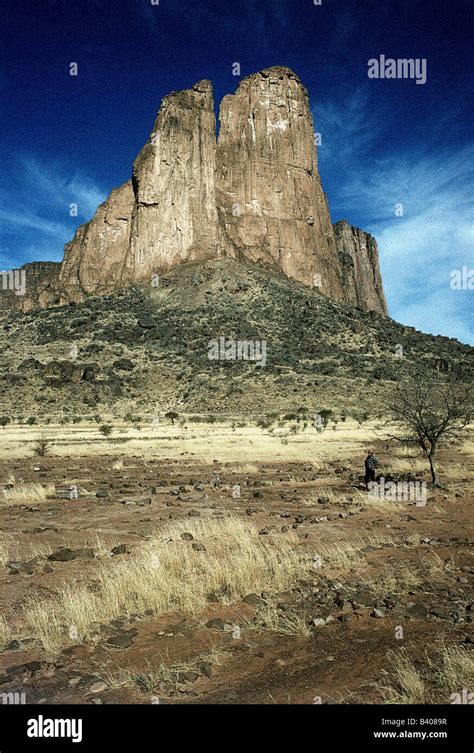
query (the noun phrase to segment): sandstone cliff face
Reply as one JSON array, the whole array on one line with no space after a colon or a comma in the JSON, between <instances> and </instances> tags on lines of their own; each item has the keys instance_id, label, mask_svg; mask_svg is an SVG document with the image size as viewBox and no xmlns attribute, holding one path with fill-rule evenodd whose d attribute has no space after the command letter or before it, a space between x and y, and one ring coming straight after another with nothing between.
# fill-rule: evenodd
<instances>
[{"instance_id":1,"label":"sandstone cliff face","mask_svg":"<svg viewBox=\"0 0 474 753\"><path fill-rule=\"evenodd\" d=\"M352 226L344 220L334 224L335 235L342 273L344 300L348 305L358 306L366 310L373 310L386 315L388 311L381 278L377 245L374 237L362 230Z\"/></svg>"},{"instance_id":2,"label":"sandstone cliff face","mask_svg":"<svg viewBox=\"0 0 474 753\"><path fill-rule=\"evenodd\" d=\"M221 104L219 137L217 144L212 84L202 80L188 90L170 93L162 102L152 134L134 162L132 178L110 194L90 222L80 227L66 248L58 279L37 283L23 302L13 301L12 307L37 307L83 300L86 296L104 294L133 283L150 281L153 275L190 261L224 256L276 266L289 277L315 288L333 299L386 313L375 239L342 221L333 228L319 175L313 125L307 92L298 77L287 67L272 67L242 80L235 94L226 96Z\"/></svg>"},{"instance_id":3,"label":"sandstone cliff face","mask_svg":"<svg viewBox=\"0 0 474 753\"><path fill-rule=\"evenodd\" d=\"M61 303L58 290L61 264L57 262L34 262L23 265L20 269L8 272L4 279L3 274L0 284L0 311L21 311L26 312L40 308L44 308ZM21 291L24 285L24 294L18 295L15 290Z\"/></svg>"},{"instance_id":4,"label":"sandstone cliff face","mask_svg":"<svg viewBox=\"0 0 474 753\"><path fill-rule=\"evenodd\" d=\"M320 275L321 291L334 299L342 299L342 287L333 230L318 173L313 124L306 91L299 79L290 69L275 67L245 78L234 95L226 96L221 105L217 160L216 192L221 223L227 243L226 250L228 254L279 266L285 274L307 285L314 285L316 275Z\"/></svg>"},{"instance_id":5,"label":"sandstone cliff face","mask_svg":"<svg viewBox=\"0 0 474 753\"><path fill-rule=\"evenodd\" d=\"M61 269L59 284L62 302L83 300L84 296L92 294L102 294L112 291L123 284L123 271L130 245L130 232L134 198L131 181L128 181L119 188L113 189L109 197L98 209L92 220L78 229L72 241L66 245L64 259Z\"/></svg>"},{"instance_id":6,"label":"sandstone cliff face","mask_svg":"<svg viewBox=\"0 0 474 753\"><path fill-rule=\"evenodd\" d=\"M184 262L217 255L217 212L214 188L216 127L212 86L209 81L200 81L192 89L170 94L163 101L151 138L142 150L134 163L133 180L135 203L132 220L130 252L126 266L126 280L141 280L160 270L166 270Z\"/></svg>"},{"instance_id":7,"label":"sandstone cliff face","mask_svg":"<svg viewBox=\"0 0 474 753\"><path fill-rule=\"evenodd\" d=\"M132 180L113 190L107 201L100 206L92 220L78 229L74 238L66 247L60 280L62 302L73 300L78 301L90 294L103 294L125 285L150 279L151 275L188 261L217 255L217 214L214 185L215 167L215 119L212 86L209 81L201 81L190 90L173 93L164 98L151 137L134 162Z\"/></svg>"}]
</instances>

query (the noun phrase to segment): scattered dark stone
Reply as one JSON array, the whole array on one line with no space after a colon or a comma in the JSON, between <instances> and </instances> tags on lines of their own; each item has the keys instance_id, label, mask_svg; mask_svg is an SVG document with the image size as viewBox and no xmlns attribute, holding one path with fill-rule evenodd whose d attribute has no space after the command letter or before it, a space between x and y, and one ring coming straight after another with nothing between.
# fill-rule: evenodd
<instances>
[{"instance_id":1,"label":"scattered dark stone","mask_svg":"<svg viewBox=\"0 0 474 753\"><path fill-rule=\"evenodd\" d=\"M30 575L34 573L34 568L35 564L36 564L34 560L32 560L21 564L21 572Z\"/></svg>"},{"instance_id":2,"label":"scattered dark stone","mask_svg":"<svg viewBox=\"0 0 474 753\"><path fill-rule=\"evenodd\" d=\"M212 675L212 665L208 662L203 662L198 665L199 669L203 675L210 679L211 679Z\"/></svg>"},{"instance_id":3,"label":"scattered dark stone","mask_svg":"<svg viewBox=\"0 0 474 753\"><path fill-rule=\"evenodd\" d=\"M184 532L182 533L181 534L181 539L186 541L190 541L194 540L194 538L192 534L188 532Z\"/></svg>"},{"instance_id":4,"label":"scattered dark stone","mask_svg":"<svg viewBox=\"0 0 474 753\"><path fill-rule=\"evenodd\" d=\"M14 562L12 561L7 563L7 567L10 569L10 573L13 574L17 574L20 572L21 568L21 562Z\"/></svg>"},{"instance_id":5,"label":"scattered dark stone","mask_svg":"<svg viewBox=\"0 0 474 753\"><path fill-rule=\"evenodd\" d=\"M447 613L442 608L436 607L432 607L430 610L430 614L439 619L446 619L447 617Z\"/></svg>"},{"instance_id":6,"label":"scattered dark stone","mask_svg":"<svg viewBox=\"0 0 474 753\"><path fill-rule=\"evenodd\" d=\"M121 370L129 371L133 369L134 365L130 359L126 358L121 358L114 361L113 365L116 369Z\"/></svg>"},{"instance_id":7,"label":"scattered dark stone","mask_svg":"<svg viewBox=\"0 0 474 753\"><path fill-rule=\"evenodd\" d=\"M418 619L426 619L428 616L428 610L426 606L420 603L416 603L408 607L407 614L412 617Z\"/></svg>"},{"instance_id":8,"label":"scattered dark stone","mask_svg":"<svg viewBox=\"0 0 474 753\"><path fill-rule=\"evenodd\" d=\"M220 618L212 618L206 623L206 627L212 629L223 631L225 626L225 621Z\"/></svg>"},{"instance_id":9,"label":"scattered dark stone","mask_svg":"<svg viewBox=\"0 0 474 753\"><path fill-rule=\"evenodd\" d=\"M371 612L371 616L377 618L382 618L385 616L385 612L381 609L380 608L376 608Z\"/></svg>"},{"instance_id":10,"label":"scattered dark stone","mask_svg":"<svg viewBox=\"0 0 474 753\"><path fill-rule=\"evenodd\" d=\"M33 672L39 671L45 663L46 662L34 661L29 661L31 662L26 662L24 666L25 666L28 671Z\"/></svg>"},{"instance_id":11,"label":"scattered dark stone","mask_svg":"<svg viewBox=\"0 0 474 753\"><path fill-rule=\"evenodd\" d=\"M198 672L189 671L177 672L177 682L180 683L188 683L188 682L192 683L197 680L199 676Z\"/></svg>"},{"instance_id":12,"label":"scattered dark stone","mask_svg":"<svg viewBox=\"0 0 474 753\"><path fill-rule=\"evenodd\" d=\"M122 634L130 637L131 638L135 637L136 636L138 632L136 628L130 628L122 631Z\"/></svg>"},{"instance_id":13,"label":"scattered dark stone","mask_svg":"<svg viewBox=\"0 0 474 753\"><path fill-rule=\"evenodd\" d=\"M99 488L97 492L96 493L96 498L104 498L109 496L108 491L106 488Z\"/></svg>"},{"instance_id":14,"label":"scattered dark stone","mask_svg":"<svg viewBox=\"0 0 474 753\"><path fill-rule=\"evenodd\" d=\"M16 665L9 667L6 668L6 672L9 677L15 676L21 674L23 674L28 671L26 664L19 664L21 665Z\"/></svg>"},{"instance_id":15,"label":"scattered dark stone","mask_svg":"<svg viewBox=\"0 0 474 753\"><path fill-rule=\"evenodd\" d=\"M95 558L95 554L92 548L80 548L72 551L74 552L75 558L86 559L90 559Z\"/></svg>"},{"instance_id":16,"label":"scattered dark stone","mask_svg":"<svg viewBox=\"0 0 474 753\"><path fill-rule=\"evenodd\" d=\"M146 329L152 329L158 326L156 321L150 316L146 315L144 315L138 319L138 324L141 328Z\"/></svg>"},{"instance_id":17,"label":"scattered dark stone","mask_svg":"<svg viewBox=\"0 0 474 753\"><path fill-rule=\"evenodd\" d=\"M106 644L114 648L124 649L129 647L133 645L133 641L131 636L126 633L120 633L122 634L114 635L107 639Z\"/></svg>"},{"instance_id":18,"label":"scattered dark stone","mask_svg":"<svg viewBox=\"0 0 474 753\"><path fill-rule=\"evenodd\" d=\"M9 651L20 650L21 646L18 640L13 640L6 644L6 645L4 650Z\"/></svg>"},{"instance_id":19,"label":"scattered dark stone","mask_svg":"<svg viewBox=\"0 0 474 753\"><path fill-rule=\"evenodd\" d=\"M145 498L141 498L132 500L128 499L126 499L120 500L121 503L126 505L129 506L142 506L151 505L152 499L151 501L151 497L147 497Z\"/></svg>"},{"instance_id":20,"label":"scattered dark stone","mask_svg":"<svg viewBox=\"0 0 474 753\"><path fill-rule=\"evenodd\" d=\"M114 555L119 555L131 553L127 544L121 544L112 548L111 553Z\"/></svg>"},{"instance_id":21,"label":"scattered dark stone","mask_svg":"<svg viewBox=\"0 0 474 753\"><path fill-rule=\"evenodd\" d=\"M54 552L46 558L50 561L68 561L72 560L76 558L76 556L73 550L69 548L61 548Z\"/></svg>"},{"instance_id":22,"label":"scattered dark stone","mask_svg":"<svg viewBox=\"0 0 474 753\"><path fill-rule=\"evenodd\" d=\"M249 605L258 607L259 606L264 606L266 601L256 594L252 593L244 597L242 601L247 604Z\"/></svg>"},{"instance_id":23,"label":"scattered dark stone","mask_svg":"<svg viewBox=\"0 0 474 753\"><path fill-rule=\"evenodd\" d=\"M205 546L204 545L200 543L194 542L192 545L193 550L198 551L205 552L207 551Z\"/></svg>"}]
</instances>

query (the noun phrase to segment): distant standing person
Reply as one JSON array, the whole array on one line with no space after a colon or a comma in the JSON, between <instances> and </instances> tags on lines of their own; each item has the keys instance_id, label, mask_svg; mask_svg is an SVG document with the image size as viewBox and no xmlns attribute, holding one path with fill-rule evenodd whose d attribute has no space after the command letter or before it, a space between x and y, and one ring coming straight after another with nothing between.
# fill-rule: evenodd
<instances>
[{"instance_id":1,"label":"distant standing person","mask_svg":"<svg viewBox=\"0 0 474 753\"><path fill-rule=\"evenodd\" d=\"M374 454L372 450L369 450L367 456L365 460L365 484L368 489L368 483L375 481L375 469L380 467L380 463Z\"/></svg>"}]
</instances>

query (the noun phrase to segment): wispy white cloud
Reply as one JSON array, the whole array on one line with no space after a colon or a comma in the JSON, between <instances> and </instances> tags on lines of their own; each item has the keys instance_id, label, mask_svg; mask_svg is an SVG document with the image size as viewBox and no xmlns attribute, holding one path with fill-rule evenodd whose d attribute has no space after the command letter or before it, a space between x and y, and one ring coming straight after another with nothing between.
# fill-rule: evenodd
<instances>
[{"instance_id":1,"label":"wispy white cloud","mask_svg":"<svg viewBox=\"0 0 474 753\"><path fill-rule=\"evenodd\" d=\"M450 272L465 265L472 268L474 264L473 246L474 222L471 196L474 179L474 147L454 148L426 139L422 145L408 145L402 154L390 147L390 125L385 114L379 111L365 88L354 92L341 104L322 103L315 108L323 138L319 152L322 170L339 183L331 188L336 200L330 205L335 219L344 218L353 223L361 225L376 237L379 245L383 278L391 315L397 320L427 332L455 337L474 344L474 324L471 312L473 291L457 291L450 288Z\"/></svg>"},{"instance_id":2,"label":"wispy white cloud","mask_svg":"<svg viewBox=\"0 0 474 753\"><path fill-rule=\"evenodd\" d=\"M50 221L37 216L34 212L22 211L22 212L6 210L0 208L0 219L5 226L9 226L13 229L17 230L26 228L35 230L55 238L63 238L65 241L70 233L69 227L58 222Z\"/></svg>"},{"instance_id":3,"label":"wispy white cloud","mask_svg":"<svg viewBox=\"0 0 474 753\"><path fill-rule=\"evenodd\" d=\"M22 157L23 175L24 179L23 188L28 188L34 191L36 197L43 203L47 203L49 207L63 208L68 211L70 203L77 204L79 216L88 220L106 196L104 192L86 176L76 170L72 171L57 163L46 164L31 156Z\"/></svg>"},{"instance_id":4,"label":"wispy white cloud","mask_svg":"<svg viewBox=\"0 0 474 753\"><path fill-rule=\"evenodd\" d=\"M411 159L393 156L364 169L349 181L342 194L349 205L357 203L357 211L366 215L367 229L377 237L381 252L381 263L389 305L395 318L429 332L442 333L474 342L474 322L468 311L473 302L460 291L450 289L450 271L474 264L473 248L474 220L471 199L471 190L473 182L474 147L467 147L451 154L448 149L433 156L413 155Z\"/></svg>"},{"instance_id":5,"label":"wispy white cloud","mask_svg":"<svg viewBox=\"0 0 474 753\"><path fill-rule=\"evenodd\" d=\"M40 259L42 252L45 259L60 258L64 244L71 239L78 223L89 220L106 195L91 179L76 170L71 170L59 163L46 163L30 155L24 155L13 162L8 175L4 176L8 190L4 189L0 190L0 256L13 266L35 259ZM77 216L70 212L72 203L77 205ZM3 268L6 261L1 261Z\"/></svg>"}]
</instances>

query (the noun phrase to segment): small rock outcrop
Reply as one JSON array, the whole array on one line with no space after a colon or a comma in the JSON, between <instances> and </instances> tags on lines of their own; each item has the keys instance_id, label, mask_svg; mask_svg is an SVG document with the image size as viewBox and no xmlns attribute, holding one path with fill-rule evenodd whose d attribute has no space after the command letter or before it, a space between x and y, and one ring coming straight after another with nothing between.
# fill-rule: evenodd
<instances>
[{"instance_id":1,"label":"small rock outcrop","mask_svg":"<svg viewBox=\"0 0 474 753\"><path fill-rule=\"evenodd\" d=\"M61 266L60 262L32 262L24 265L16 270L0 270L0 311L20 311L27 312L31 310L45 308L60 303L59 288L59 278Z\"/></svg>"}]
</instances>

